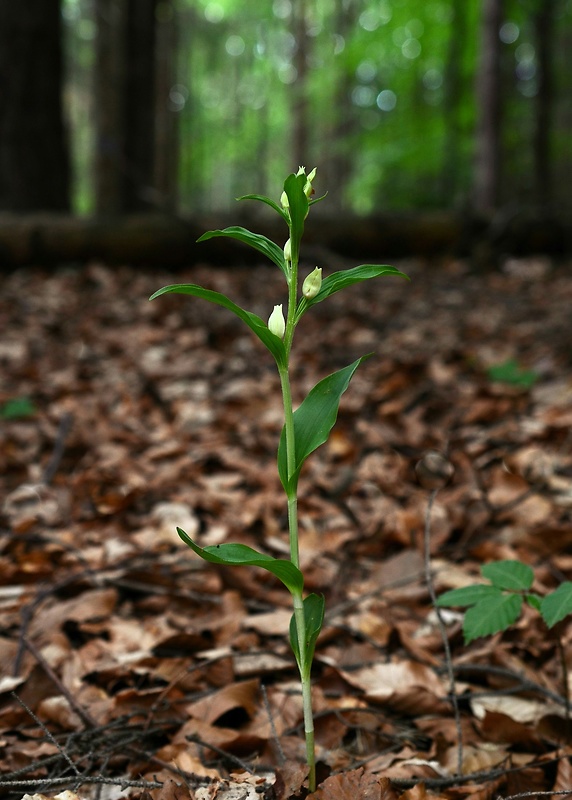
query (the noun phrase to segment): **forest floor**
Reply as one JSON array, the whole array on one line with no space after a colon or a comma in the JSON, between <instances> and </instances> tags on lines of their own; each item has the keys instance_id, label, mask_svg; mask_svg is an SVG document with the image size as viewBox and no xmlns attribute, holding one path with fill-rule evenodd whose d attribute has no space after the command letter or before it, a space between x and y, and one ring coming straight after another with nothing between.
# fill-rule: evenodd
<instances>
[{"instance_id":1,"label":"forest floor","mask_svg":"<svg viewBox=\"0 0 572 800\"><path fill-rule=\"evenodd\" d=\"M148 303L149 294L167 283L190 281L218 289L266 319L274 304L285 300L281 273L263 266L152 272L94 264L79 269L21 269L0 280L0 795L13 800L30 791L53 795L69 787L81 797L169 800L263 796L269 800L303 796L305 773L300 692L287 638L290 596L268 573L252 568L220 568L201 561L176 538L176 525L206 545L237 540L279 557L287 554L285 505L274 463L281 418L279 383L269 356L242 323L226 311L191 298L170 295ZM300 484L301 550L307 590L326 594L326 621L315 652L314 693L320 800L512 797L518 793L572 792L572 749L566 688L572 663L572 626L563 621L553 636L530 607L509 631L463 645L461 613L444 616L452 657L460 719L455 720L441 632L425 575L429 566L435 593L474 582L483 562L518 558L535 568L535 590L543 594L572 576L572 264L508 259L489 273L476 274L463 261L399 262L412 281L385 277L335 295L303 317L295 340L294 379L297 402L318 379L373 350L344 395L332 438L307 461ZM429 460L423 454L440 450L455 474L435 496Z\"/></svg>"}]
</instances>

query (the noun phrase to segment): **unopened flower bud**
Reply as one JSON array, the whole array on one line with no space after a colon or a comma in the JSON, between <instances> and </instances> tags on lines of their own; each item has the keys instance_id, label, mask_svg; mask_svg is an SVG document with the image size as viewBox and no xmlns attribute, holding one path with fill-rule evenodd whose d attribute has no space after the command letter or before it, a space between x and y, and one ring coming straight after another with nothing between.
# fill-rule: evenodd
<instances>
[{"instance_id":1,"label":"unopened flower bud","mask_svg":"<svg viewBox=\"0 0 572 800\"><path fill-rule=\"evenodd\" d=\"M284 246L284 254L285 260L291 262L292 258L291 241L289 237Z\"/></svg>"},{"instance_id":2,"label":"unopened flower bud","mask_svg":"<svg viewBox=\"0 0 572 800\"><path fill-rule=\"evenodd\" d=\"M280 202L281 204L283 209L288 209L289 207L289 202L288 197L285 191L283 191L281 195Z\"/></svg>"},{"instance_id":3,"label":"unopened flower bud","mask_svg":"<svg viewBox=\"0 0 572 800\"><path fill-rule=\"evenodd\" d=\"M312 185L312 182L316 175L317 169L316 167L312 169L307 178L304 188L305 193L307 198L309 198L313 195L315 191Z\"/></svg>"},{"instance_id":4,"label":"unopened flower bud","mask_svg":"<svg viewBox=\"0 0 572 800\"><path fill-rule=\"evenodd\" d=\"M285 322L282 310L282 304L278 305L275 305L268 321L268 327L270 331L281 339L284 337L285 329Z\"/></svg>"},{"instance_id":5,"label":"unopened flower bud","mask_svg":"<svg viewBox=\"0 0 572 800\"><path fill-rule=\"evenodd\" d=\"M320 290L322 282L322 269L317 267L303 280L302 293L305 298L309 300L314 299Z\"/></svg>"}]
</instances>

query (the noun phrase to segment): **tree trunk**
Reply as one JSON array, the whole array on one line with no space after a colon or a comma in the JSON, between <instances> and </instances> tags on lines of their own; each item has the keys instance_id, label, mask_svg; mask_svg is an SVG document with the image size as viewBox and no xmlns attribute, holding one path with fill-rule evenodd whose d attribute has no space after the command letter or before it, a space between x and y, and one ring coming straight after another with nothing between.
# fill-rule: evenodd
<instances>
[{"instance_id":1,"label":"tree trunk","mask_svg":"<svg viewBox=\"0 0 572 800\"><path fill-rule=\"evenodd\" d=\"M126 75L124 100L125 122L125 139L124 148L126 164L124 211L135 212L153 208L156 204L156 193L154 189L155 95L155 58L156 8L157 0L127 0L128 16L126 50Z\"/></svg>"},{"instance_id":2,"label":"tree trunk","mask_svg":"<svg viewBox=\"0 0 572 800\"><path fill-rule=\"evenodd\" d=\"M164 1L159 5L162 9L157 28L156 130L155 153L155 182L160 207L170 212L175 212L177 208L178 192L177 184L179 143L179 116L186 101L186 97L170 96L176 81L177 31L176 10L174 0Z\"/></svg>"},{"instance_id":3,"label":"tree trunk","mask_svg":"<svg viewBox=\"0 0 572 800\"><path fill-rule=\"evenodd\" d=\"M23 2L3 1L0 5L0 74L2 78L0 86L0 209L21 212L44 210L64 211L69 209L69 158L62 106L62 36L59 0L27 0Z\"/></svg>"},{"instance_id":4,"label":"tree trunk","mask_svg":"<svg viewBox=\"0 0 572 800\"><path fill-rule=\"evenodd\" d=\"M97 139L95 165L96 210L99 215L113 215L152 209L157 205L157 193L154 187L155 139L155 34L156 26L155 9L157 0L97 0L96 9L97 26L96 69L96 117Z\"/></svg>"},{"instance_id":5,"label":"tree trunk","mask_svg":"<svg viewBox=\"0 0 572 800\"><path fill-rule=\"evenodd\" d=\"M498 206L500 185L501 113L501 91L500 46L499 31L502 19L503 0L483 0L480 45L480 56L476 84L477 111L475 173L474 180L474 203L476 211L482 213L490 213Z\"/></svg>"},{"instance_id":6,"label":"tree trunk","mask_svg":"<svg viewBox=\"0 0 572 800\"><path fill-rule=\"evenodd\" d=\"M125 65L123 51L126 23L126 0L96 0L95 7L97 34L96 40L95 93L96 111L95 115L96 139L94 165L95 206L97 215L118 215L124 210L123 188L125 167L124 160L124 138L122 108Z\"/></svg>"},{"instance_id":7,"label":"tree trunk","mask_svg":"<svg viewBox=\"0 0 572 800\"><path fill-rule=\"evenodd\" d=\"M533 149L536 204L545 209L552 204L551 148L552 115L554 92L552 64L555 0L540 0L534 19L536 46L538 61L538 90L536 95Z\"/></svg>"},{"instance_id":8,"label":"tree trunk","mask_svg":"<svg viewBox=\"0 0 572 800\"><path fill-rule=\"evenodd\" d=\"M463 73L461 69L463 50L465 46L467 37L467 7L466 0L453 0L451 6L453 14L453 19L450 27L447 60L444 79L444 94L443 111L445 119L444 152L442 179L442 198L445 206L454 206L458 197L461 188L459 178L461 163L461 143L462 135L460 127L459 110L467 89Z\"/></svg>"}]
</instances>

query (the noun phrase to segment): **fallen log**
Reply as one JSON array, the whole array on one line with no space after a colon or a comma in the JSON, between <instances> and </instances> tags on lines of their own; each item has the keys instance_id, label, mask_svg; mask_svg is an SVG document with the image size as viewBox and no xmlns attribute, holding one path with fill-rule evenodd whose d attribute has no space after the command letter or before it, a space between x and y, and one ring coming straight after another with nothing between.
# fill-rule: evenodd
<instances>
[{"instance_id":1,"label":"fallen log","mask_svg":"<svg viewBox=\"0 0 572 800\"><path fill-rule=\"evenodd\" d=\"M7 269L25 265L52 265L64 263L81 263L95 259L114 264L124 263L168 267L190 265L199 261L228 264L252 261L253 252L239 243L225 238L217 238L197 245L196 240L205 230L239 224L264 234L279 243L286 238L286 228L278 217L245 213L232 218L227 214L193 219L159 214L102 219L50 214L28 215L0 215L0 268ZM363 217L330 217L315 213L306 225L304 244L310 257L312 248L320 248L352 259L382 261L392 258L412 256L432 257L445 254L464 256L485 252L488 259L500 254L526 255L531 253L566 254L572 253L572 222L538 217L522 213L486 220L445 211L441 212L382 215Z\"/></svg>"}]
</instances>

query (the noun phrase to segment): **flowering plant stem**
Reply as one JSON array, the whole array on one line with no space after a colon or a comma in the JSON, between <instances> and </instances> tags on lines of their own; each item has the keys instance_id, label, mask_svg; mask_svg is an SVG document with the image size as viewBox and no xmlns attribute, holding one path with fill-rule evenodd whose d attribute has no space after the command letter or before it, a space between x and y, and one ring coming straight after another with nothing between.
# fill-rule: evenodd
<instances>
[{"instance_id":1,"label":"flowering plant stem","mask_svg":"<svg viewBox=\"0 0 572 800\"><path fill-rule=\"evenodd\" d=\"M317 268L305 278L302 288L302 296L298 298L298 271L300 243L310 206L319 200L311 200L315 168L308 176L301 167L297 174L290 174L285 181L280 205L272 199L258 195L248 195L243 198L261 201L278 213L288 225L289 237L283 249L263 236L238 226L207 232L198 241L224 235L246 243L272 260L282 271L287 283L288 297L286 321L280 304L274 307L267 324L258 316L240 307L223 294L192 284L178 284L164 287L152 295L152 299L168 293L188 294L225 307L241 319L260 340L275 359L281 384L284 419L277 455L278 473L287 498L290 559L278 559L240 543L226 543L202 548L178 527L178 535L195 553L208 562L227 565L252 565L264 568L280 580L292 595L293 613L290 623L290 643L298 666L301 682L309 792L316 789L316 767L311 689L311 670L316 642L322 626L324 614L324 596L311 593L304 597L304 577L301 570L298 528L298 479L306 458L326 441L337 417L340 400L358 366L368 356L364 356L318 382L295 411L293 405L290 378L290 357L295 329L302 316L309 308L348 286L383 275L407 276L391 266L364 265L331 274L322 281L322 270Z\"/></svg>"}]
</instances>

